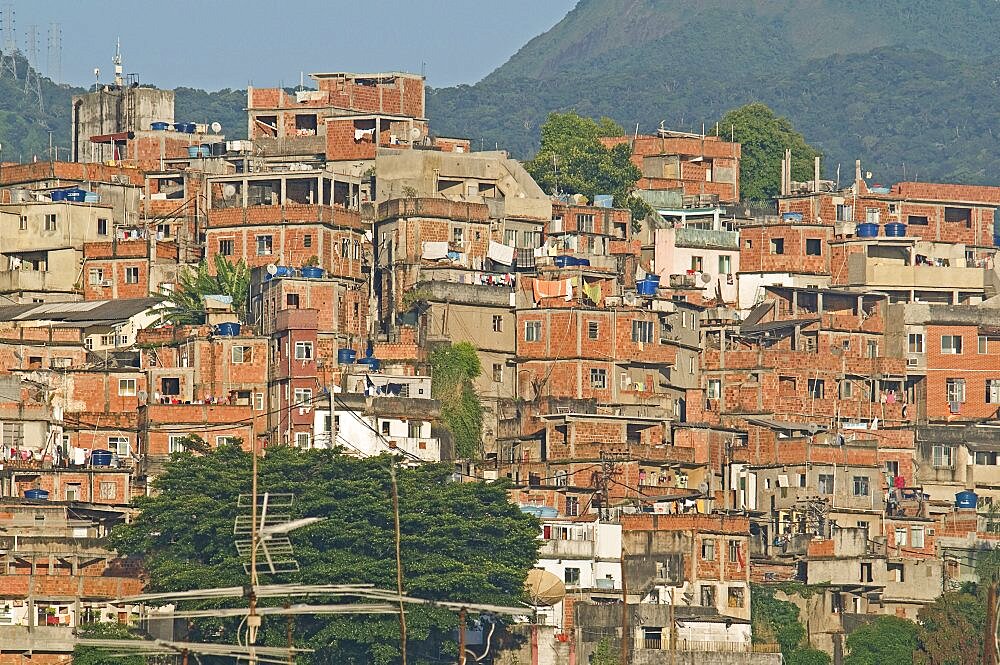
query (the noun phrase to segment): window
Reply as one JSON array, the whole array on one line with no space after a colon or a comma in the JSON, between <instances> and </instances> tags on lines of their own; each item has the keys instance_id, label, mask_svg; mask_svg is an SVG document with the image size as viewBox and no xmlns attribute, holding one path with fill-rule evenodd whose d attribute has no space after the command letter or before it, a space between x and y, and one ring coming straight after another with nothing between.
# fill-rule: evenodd
<instances>
[{"instance_id":1,"label":"window","mask_svg":"<svg viewBox=\"0 0 1000 665\"><path fill-rule=\"evenodd\" d=\"M580 568L568 567L564 571L564 582L568 585L580 585Z\"/></svg>"},{"instance_id":2,"label":"window","mask_svg":"<svg viewBox=\"0 0 1000 665\"><path fill-rule=\"evenodd\" d=\"M653 340L653 322L649 321L632 321L632 339L634 342L645 343L651 343Z\"/></svg>"},{"instance_id":3,"label":"window","mask_svg":"<svg viewBox=\"0 0 1000 665\"><path fill-rule=\"evenodd\" d=\"M853 394L853 383L848 379L844 379L840 385L840 399L848 399L852 398Z\"/></svg>"},{"instance_id":4,"label":"window","mask_svg":"<svg viewBox=\"0 0 1000 665\"><path fill-rule=\"evenodd\" d=\"M745 242L745 248L748 249L752 249L753 246L752 239L746 239Z\"/></svg>"},{"instance_id":5,"label":"window","mask_svg":"<svg viewBox=\"0 0 1000 665\"><path fill-rule=\"evenodd\" d=\"M455 226L452 230L452 241L455 243L464 243L464 228L459 226Z\"/></svg>"},{"instance_id":6,"label":"window","mask_svg":"<svg viewBox=\"0 0 1000 665\"><path fill-rule=\"evenodd\" d=\"M775 238L770 240L770 253L772 254L779 255L784 254L784 238Z\"/></svg>"},{"instance_id":7,"label":"window","mask_svg":"<svg viewBox=\"0 0 1000 665\"><path fill-rule=\"evenodd\" d=\"M944 222L951 222L971 224L971 209L967 208L945 207L944 216Z\"/></svg>"},{"instance_id":8,"label":"window","mask_svg":"<svg viewBox=\"0 0 1000 665\"><path fill-rule=\"evenodd\" d=\"M870 496L870 482L868 476L853 476L853 495L857 497L866 496Z\"/></svg>"},{"instance_id":9,"label":"window","mask_svg":"<svg viewBox=\"0 0 1000 665\"><path fill-rule=\"evenodd\" d=\"M962 354L962 335L942 335L941 340L941 354Z\"/></svg>"},{"instance_id":10,"label":"window","mask_svg":"<svg viewBox=\"0 0 1000 665\"><path fill-rule=\"evenodd\" d=\"M831 474L819 474L818 479L818 490L820 494L831 495L834 493L834 476Z\"/></svg>"},{"instance_id":11,"label":"window","mask_svg":"<svg viewBox=\"0 0 1000 665\"><path fill-rule=\"evenodd\" d=\"M919 549L925 548L925 531L923 526L912 526L910 529L910 543L912 547Z\"/></svg>"},{"instance_id":12,"label":"window","mask_svg":"<svg viewBox=\"0 0 1000 665\"><path fill-rule=\"evenodd\" d=\"M183 441L185 437L182 435L169 435L168 440L168 453L178 453L184 451Z\"/></svg>"},{"instance_id":13,"label":"window","mask_svg":"<svg viewBox=\"0 0 1000 665\"><path fill-rule=\"evenodd\" d=\"M860 563L860 582L873 582L873 566L871 562L867 563ZM839 601L840 599L840 594L835 594Z\"/></svg>"},{"instance_id":14,"label":"window","mask_svg":"<svg viewBox=\"0 0 1000 665\"><path fill-rule=\"evenodd\" d=\"M876 341L868 340L866 347L866 354L868 358L876 358L878 355L878 345Z\"/></svg>"},{"instance_id":15,"label":"window","mask_svg":"<svg viewBox=\"0 0 1000 665\"><path fill-rule=\"evenodd\" d=\"M798 476L798 487L803 488L807 486L807 474L801 472Z\"/></svg>"},{"instance_id":16,"label":"window","mask_svg":"<svg viewBox=\"0 0 1000 665\"><path fill-rule=\"evenodd\" d=\"M492 377L494 383L503 383L503 365L498 363L494 363L492 367Z\"/></svg>"},{"instance_id":17,"label":"window","mask_svg":"<svg viewBox=\"0 0 1000 665\"><path fill-rule=\"evenodd\" d=\"M715 587L710 585L702 585L700 588L701 606L706 607L715 607Z\"/></svg>"},{"instance_id":18,"label":"window","mask_svg":"<svg viewBox=\"0 0 1000 665\"><path fill-rule=\"evenodd\" d=\"M541 321L527 321L525 324L525 332L524 337L526 342L533 342L540 341Z\"/></svg>"},{"instance_id":19,"label":"window","mask_svg":"<svg viewBox=\"0 0 1000 665\"><path fill-rule=\"evenodd\" d=\"M293 395L293 405L300 405L306 408L312 400L312 390L308 388L295 388ZM384 424L388 424L386 421Z\"/></svg>"},{"instance_id":20,"label":"window","mask_svg":"<svg viewBox=\"0 0 1000 665\"><path fill-rule=\"evenodd\" d=\"M117 499L117 488L115 482L100 482L99 489L100 498L106 500Z\"/></svg>"},{"instance_id":21,"label":"window","mask_svg":"<svg viewBox=\"0 0 1000 665\"><path fill-rule=\"evenodd\" d=\"M594 214L580 214L576 215L578 231L590 233L594 233L594 224L595 218Z\"/></svg>"},{"instance_id":22,"label":"window","mask_svg":"<svg viewBox=\"0 0 1000 665\"><path fill-rule=\"evenodd\" d=\"M128 437L118 436L110 436L108 439L108 449L112 451L120 457L128 457L130 454L130 442Z\"/></svg>"},{"instance_id":23,"label":"window","mask_svg":"<svg viewBox=\"0 0 1000 665\"><path fill-rule=\"evenodd\" d=\"M849 205L839 204L836 207L836 221L849 222L854 222L853 213L853 206Z\"/></svg>"},{"instance_id":24,"label":"window","mask_svg":"<svg viewBox=\"0 0 1000 665\"><path fill-rule=\"evenodd\" d=\"M595 340L599 338L599 322L595 321L588 321L588 339Z\"/></svg>"},{"instance_id":25,"label":"window","mask_svg":"<svg viewBox=\"0 0 1000 665\"><path fill-rule=\"evenodd\" d=\"M739 562L739 540L728 540L728 561L731 563L735 563Z\"/></svg>"},{"instance_id":26,"label":"window","mask_svg":"<svg viewBox=\"0 0 1000 665\"><path fill-rule=\"evenodd\" d=\"M606 388L606 369L590 369L590 378L591 388L602 390Z\"/></svg>"},{"instance_id":27,"label":"window","mask_svg":"<svg viewBox=\"0 0 1000 665\"><path fill-rule=\"evenodd\" d=\"M566 512L567 516L579 516L579 497L573 496L566 496Z\"/></svg>"},{"instance_id":28,"label":"window","mask_svg":"<svg viewBox=\"0 0 1000 665\"><path fill-rule=\"evenodd\" d=\"M877 208L866 208L866 223L879 224L880 222L880 210Z\"/></svg>"},{"instance_id":29,"label":"window","mask_svg":"<svg viewBox=\"0 0 1000 665\"><path fill-rule=\"evenodd\" d=\"M44 218L44 231L57 231L57 218L56 214L46 214Z\"/></svg>"},{"instance_id":30,"label":"window","mask_svg":"<svg viewBox=\"0 0 1000 665\"><path fill-rule=\"evenodd\" d=\"M104 273L103 269L99 268L90 268L88 272L88 281L90 285L95 286L100 286L104 278Z\"/></svg>"},{"instance_id":31,"label":"window","mask_svg":"<svg viewBox=\"0 0 1000 665\"><path fill-rule=\"evenodd\" d=\"M175 396L180 394L180 377L161 377L161 391L163 395Z\"/></svg>"},{"instance_id":32,"label":"window","mask_svg":"<svg viewBox=\"0 0 1000 665\"><path fill-rule=\"evenodd\" d=\"M258 235L256 238L256 251L257 255L271 255L273 251L273 237L270 235Z\"/></svg>"},{"instance_id":33,"label":"window","mask_svg":"<svg viewBox=\"0 0 1000 665\"><path fill-rule=\"evenodd\" d=\"M988 379L985 383L985 387L986 403L991 404L1000 404L1000 379Z\"/></svg>"},{"instance_id":34,"label":"window","mask_svg":"<svg viewBox=\"0 0 1000 665\"><path fill-rule=\"evenodd\" d=\"M503 321L502 316L498 315L492 315L492 323L493 331L498 333L503 331Z\"/></svg>"},{"instance_id":35,"label":"window","mask_svg":"<svg viewBox=\"0 0 1000 665\"><path fill-rule=\"evenodd\" d=\"M311 360L313 357L313 346L311 342L295 342L294 351L295 360Z\"/></svg>"},{"instance_id":36,"label":"window","mask_svg":"<svg viewBox=\"0 0 1000 665\"><path fill-rule=\"evenodd\" d=\"M908 353L924 353L924 335L921 333L912 333L908 335Z\"/></svg>"},{"instance_id":37,"label":"window","mask_svg":"<svg viewBox=\"0 0 1000 665\"><path fill-rule=\"evenodd\" d=\"M137 392L137 384L136 379L119 379L119 385L118 392L119 396L136 396Z\"/></svg>"},{"instance_id":38,"label":"window","mask_svg":"<svg viewBox=\"0 0 1000 665\"><path fill-rule=\"evenodd\" d=\"M506 229L504 232L504 244L511 247L516 246L517 230L515 229Z\"/></svg>"},{"instance_id":39,"label":"window","mask_svg":"<svg viewBox=\"0 0 1000 665\"><path fill-rule=\"evenodd\" d=\"M703 257L699 256L691 256L691 270L697 272L703 272Z\"/></svg>"},{"instance_id":40,"label":"window","mask_svg":"<svg viewBox=\"0 0 1000 665\"><path fill-rule=\"evenodd\" d=\"M264 393L254 393L254 409L258 411L264 411Z\"/></svg>"},{"instance_id":41,"label":"window","mask_svg":"<svg viewBox=\"0 0 1000 665\"><path fill-rule=\"evenodd\" d=\"M818 399L824 398L825 390L825 380L821 379L809 379L807 383L808 392L811 398Z\"/></svg>"},{"instance_id":42,"label":"window","mask_svg":"<svg viewBox=\"0 0 1000 665\"><path fill-rule=\"evenodd\" d=\"M715 560L715 539L711 538L703 538L701 544L701 556L702 560Z\"/></svg>"},{"instance_id":43,"label":"window","mask_svg":"<svg viewBox=\"0 0 1000 665\"><path fill-rule=\"evenodd\" d=\"M240 364L247 363L252 361L252 347L248 346L233 346L231 350L232 364Z\"/></svg>"},{"instance_id":44,"label":"window","mask_svg":"<svg viewBox=\"0 0 1000 665\"><path fill-rule=\"evenodd\" d=\"M19 230L27 230L28 226L28 217L26 216L21 216L20 219L19 226Z\"/></svg>"},{"instance_id":45,"label":"window","mask_svg":"<svg viewBox=\"0 0 1000 665\"><path fill-rule=\"evenodd\" d=\"M806 244L805 251L806 255L815 256L822 256L822 243L821 239L806 239Z\"/></svg>"},{"instance_id":46,"label":"window","mask_svg":"<svg viewBox=\"0 0 1000 665\"><path fill-rule=\"evenodd\" d=\"M341 238L341 258L349 258L351 245L350 239L346 238Z\"/></svg>"},{"instance_id":47,"label":"window","mask_svg":"<svg viewBox=\"0 0 1000 665\"><path fill-rule=\"evenodd\" d=\"M219 239L219 248L218 253L223 256L232 256L234 251L234 239Z\"/></svg>"},{"instance_id":48,"label":"window","mask_svg":"<svg viewBox=\"0 0 1000 665\"><path fill-rule=\"evenodd\" d=\"M532 248L532 249L540 247L542 243L542 233L539 231L522 231L522 247L527 248Z\"/></svg>"},{"instance_id":49,"label":"window","mask_svg":"<svg viewBox=\"0 0 1000 665\"><path fill-rule=\"evenodd\" d=\"M954 450L953 446L935 445L932 448L932 466L940 468L952 468L954 459Z\"/></svg>"},{"instance_id":50,"label":"window","mask_svg":"<svg viewBox=\"0 0 1000 665\"><path fill-rule=\"evenodd\" d=\"M907 223L910 225L928 225L929 221L927 216L907 215Z\"/></svg>"},{"instance_id":51,"label":"window","mask_svg":"<svg viewBox=\"0 0 1000 665\"><path fill-rule=\"evenodd\" d=\"M306 449L310 448L311 441L311 437L309 432L295 432L295 446L301 449Z\"/></svg>"},{"instance_id":52,"label":"window","mask_svg":"<svg viewBox=\"0 0 1000 665\"><path fill-rule=\"evenodd\" d=\"M139 267L125 267L125 284L137 284L139 281Z\"/></svg>"},{"instance_id":53,"label":"window","mask_svg":"<svg viewBox=\"0 0 1000 665\"><path fill-rule=\"evenodd\" d=\"M97 218L97 234L104 236L108 235L108 220L104 218Z\"/></svg>"},{"instance_id":54,"label":"window","mask_svg":"<svg viewBox=\"0 0 1000 665\"><path fill-rule=\"evenodd\" d=\"M312 246L312 235L308 234L303 236L303 247L306 248L311 248Z\"/></svg>"},{"instance_id":55,"label":"window","mask_svg":"<svg viewBox=\"0 0 1000 665\"><path fill-rule=\"evenodd\" d=\"M895 546L899 547L903 547L907 545L907 528L904 526L900 527L896 527L894 531L894 542Z\"/></svg>"},{"instance_id":56,"label":"window","mask_svg":"<svg viewBox=\"0 0 1000 665\"><path fill-rule=\"evenodd\" d=\"M70 502L81 500L82 494L82 486L78 483L67 484L65 495L65 500Z\"/></svg>"},{"instance_id":57,"label":"window","mask_svg":"<svg viewBox=\"0 0 1000 665\"><path fill-rule=\"evenodd\" d=\"M978 354L988 354L988 338L985 336L978 336L977 340Z\"/></svg>"},{"instance_id":58,"label":"window","mask_svg":"<svg viewBox=\"0 0 1000 665\"><path fill-rule=\"evenodd\" d=\"M745 605L745 587L728 587L728 608L743 608Z\"/></svg>"},{"instance_id":59,"label":"window","mask_svg":"<svg viewBox=\"0 0 1000 665\"><path fill-rule=\"evenodd\" d=\"M965 380L957 378L946 379L946 398L949 403L963 403L966 401L965 388Z\"/></svg>"},{"instance_id":60,"label":"window","mask_svg":"<svg viewBox=\"0 0 1000 665\"><path fill-rule=\"evenodd\" d=\"M294 293L287 293L286 296L286 307L291 308L298 308L300 303L300 294Z\"/></svg>"},{"instance_id":61,"label":"window","mask_svg":"<svg viewBox=\"0 0 1000 665\"><path fill-rule=\"evenodd\" d=\"M721 392L721 380L717 379L709 379L707 383L706 397L709 399L719 399Z\"/></svg>"},{"instance_id":62,"label":"window","mask_svg":"<svg viewBox=\"0 0 1000 665\"><path fill-rule=\"evenodd\" d=\"M728 255L720 255L718 258L718 270L719 274L727 275L732 273L732 257Z\"/></svg>"}]
</instances>

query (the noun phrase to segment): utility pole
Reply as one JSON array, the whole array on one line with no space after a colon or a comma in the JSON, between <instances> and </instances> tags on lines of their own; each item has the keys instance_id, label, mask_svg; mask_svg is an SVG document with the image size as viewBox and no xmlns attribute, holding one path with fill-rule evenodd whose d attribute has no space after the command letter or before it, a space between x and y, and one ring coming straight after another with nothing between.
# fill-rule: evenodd
<instances>
[{"instance_id":1,"label":"utility pole","mask_svg":"<svg viewBox=\"0 0 1000 665\"><path fill-rule=\"evenodd\" d=\"M986 632L984 639L984 665L998 665L997 621L998 615L997 609L998 597L998 582L994 579L989 585L987 593L986 606L987 612L985 626Z\"/></svg>"},{"instance_id":2,"label":"utility pole","mask_svg":"<svg viewBox=\"0 0 1000 665\"><path fill-rule=\"evenodd\" d=\"M465 665L466 659L466 609L462 608L459 613L459 623L458 627L459 633L459 654L458 665Z\"/></svg>"},{"instance_id":3,"label":"utility pole","mask_svg":"<svg viewBox=\"0 0 1000 665\"><path fill-rule=\"evenodd\" d=\"M627 585L625 571L626 550L623 541L621 549L621 568L622 590L622 614L621 618L622 626L620 665L628 665L631 639L631 631L629 617L629 610L627 594Z\"/></svg>"}]
</instances>

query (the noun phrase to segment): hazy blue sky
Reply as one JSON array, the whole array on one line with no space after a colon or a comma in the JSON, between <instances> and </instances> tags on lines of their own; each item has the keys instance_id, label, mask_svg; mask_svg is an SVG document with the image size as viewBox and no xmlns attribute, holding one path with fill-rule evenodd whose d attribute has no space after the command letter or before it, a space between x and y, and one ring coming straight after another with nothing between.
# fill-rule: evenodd
<instances>
[{"instance_id":1,"label":"hazy blue sky","mask_svg":"<svg viewBox=\"0 0 1000 665\"><path fill-rule=\"evenodd\" d=\"M103 80L109 80L116 36L121 38L125 72L138 72L140 80L164 87L242 88L249 82L259 86L298 84L300 72L401 70L420 73L423 62L430 86L474 83L508 59L531 38L549 29L572 8L576 0L506 0L500 4L471 0L161 0L0 0L0 5L13 4L18 45L25 50L30 25L37 25L39 70L48 74L47 43L50 22L59 22L62 28L62 80L82 86L93 82L93 69L99 66Z\"/></svg>"}]
</instances>

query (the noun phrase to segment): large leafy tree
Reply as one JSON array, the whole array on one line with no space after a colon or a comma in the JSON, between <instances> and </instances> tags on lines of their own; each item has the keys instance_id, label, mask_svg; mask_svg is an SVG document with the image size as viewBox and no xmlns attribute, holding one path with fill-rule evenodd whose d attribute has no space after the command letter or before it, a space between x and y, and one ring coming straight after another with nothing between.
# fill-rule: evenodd
<instances>
[{"instance_id":1,"label":"large leafy tree","mask_svg":"<svg viewBox=\"0 0 1000 665\"><path fill-rule=\"evenodd\" d=\"M534 158L525 164L527 170L543 189L551 193L582 194L592 201L597 194L613 194L615 206L631 208L635 219L643 219L650 209L644 202L631 194L642 172L630 161L631 148L626 142L609 149L600 142L601 137L624 136L624 128L608 118L594 119L568 112L550 114L541 128L541 148Z\"/></svg>"},{"instance_id":2,"label":"large leafy tree","mask_svg":"<svg viewBox=\"0 0 1000 665\"><path fill-rule=\"evenodd\" d=\"M509 503L503 484L451 482L451 470L444 464L398 470L402 560L405 592L418 597L511 604L520 600L525 576L537 558L537 521ZM264 581L315 584L368 583L392 591L396 585L392 499L388 456L360 460L334 451L303 451L289 447L270 448L260 462L260 491L295 493L292 517L317 516L325 520L292 533L294 554L301 568L298 574L264 577ZM119 552L142 555L149 574L149 592L247 584L247 577L233 547L233 529L238 494L250 492L251 455L235 446L222 446L200 457L187 453L176 454L155 483L156 497L139 499L141 514L130 524L115 528L111 539ZM297 645L315 649L308 662L376 665L399 660L399 626L396 616L338 616L297 616L293 629ZM457 618L452 612L420 605L407 608L410 663L429 663L455 657L450 634L457 626ZM199 620L195 625L194 639L235 640L236 628L232 622ZM286 620L265 618L260 642L274 646L286 644Z\"/></svg>"},{"instance_id":3,"label":"large leafy tree","mask_svg":"<svg viewBox=\"0 0 1000 665\"><path fill-rule=\"evenodd\" d=\"M758 201L773 198L780 193L780 164L786 149L790 149L792 156L792 178L799 180L810 180L813 176L814 158L819 154L792 125L788 119L777 115L763 103L751 103L725 113L719 122L719 132L742 144L742 152L740 168L740 183L741 195L744 200Z\"/></svg>"},{"instance_id":4,"label":"large leafy tree","mask_svg":"<svg viewBox=\"0 0 1000 665\"><path fill-rule=\"evenodd\" d=\"M848 636L847 645L849 653L844 661L844 665L910 665L913 661L913 653L918 645L917 635L918 626L909 620L893 616L882 616L874 621L856 629Z\"/></svg>"},{"instance_id":5,"label":"large leafy tree","mask_svg":"<svg viewBox=\"0 0 1000 665\"><path fill-rule=\"evenodd\" d=\"M194 268L186 268L180 272L177 287L168 297L173 306L167 310L167 315L174 323L185 324L203 324L206 316L204 297L208 295L227 295L233 298L233 311L244 321L249 321L249 268L243 259L236 263L232 263L224 256L216 254L214 258L214 275L207 261L203 260Z\"/></svg>"},{"instance_id":6,"label":"large leafy tree","mask_svg":"<svg viewBox=\"0 0 1000 665\"><path fill-rule=\"evenodd\" d=\"M945 593L933 603L922 608L918 614L919 626L918 635L920 651L914 661L931 665L974 665L982 662L983 652L983 636L986 623L985 605L982 598L970 590Z\"/></svg>"},{"instance_id":7,"label":"large leafy tree","mask_svg":"<svg viewBox=\"0 0 1000 665\"><path fill-rule=\"evenodd\" d=\"M827 654L808 645L805 628L799 620L799 609L794 603L776 598L774 588L761 585L751 585L752 638L755 643L778 643L785 662L791 665L829 665L830 659Z\"/></svg>"},{"instance_id":8,"label":"large leafy tree","mask_svg":"<svg viewBox=\"0 0 1000 665\"><path fill-rule=\"evenodd\" d=\"M482 373L481 363L474 347L468 341L455 344L437 347L429 357L432 370L432 397L441 402L442 420L452 435L457 458L470 458L478 454L482 437L482 406L472 382Z\"/></svg>"}]
</instances>

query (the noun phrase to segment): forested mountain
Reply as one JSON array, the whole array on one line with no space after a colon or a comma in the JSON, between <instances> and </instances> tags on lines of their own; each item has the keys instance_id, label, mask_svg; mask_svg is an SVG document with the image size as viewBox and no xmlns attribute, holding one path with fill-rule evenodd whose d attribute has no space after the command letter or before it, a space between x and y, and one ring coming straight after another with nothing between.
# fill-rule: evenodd
<instances>
[{"instance_id":1,"label":"forested mountain","mask_svg":"<svg viewBox=\"0 0 1000 665\"><path fill-rule=\"evenodd\" d=\"M834 178L838 162L848 178L857 157L883 181L914 178L1000 184L1000 125L1000 111L993 102L1000 90L992 33L1000 18L1000 3L990 0L943 2L888 0L751 0L735 3L724 0L582 0L561 22L523 47L507 63L475 85L433 90L428 96L429 114L438 133L465 136L487 147L498 144L525 158L537 149L538 127L550 110L573 110L586 115L611 117L631 130L652 131L662 120L667 128L700 131L704 122L709 131L725 111L758 100L785 116L825 155L824 171Z\"/></svg>"}]
</instances>

